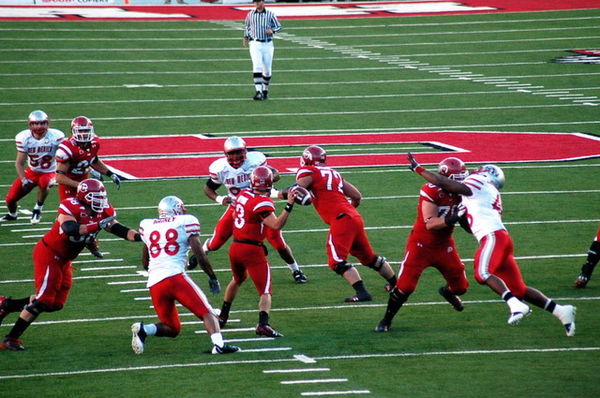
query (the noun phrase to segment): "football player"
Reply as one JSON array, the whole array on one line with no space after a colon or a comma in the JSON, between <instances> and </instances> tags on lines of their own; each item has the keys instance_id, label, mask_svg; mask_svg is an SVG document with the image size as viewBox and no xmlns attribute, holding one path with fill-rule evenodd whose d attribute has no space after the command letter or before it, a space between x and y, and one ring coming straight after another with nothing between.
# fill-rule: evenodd
<instances>
[{"instance_id":1,"label":"football player","mask_svg":"<svg viewBox=\"0 0 600 398\"><path fill-rule=\"evenodd\" d=\"M504 186L505 177L501 168L495 165L488 164L479 167L462 181L456 181L440 174L428 171L418 164L409 152L408 157L411 170L420 175L427 181L455 194L460 194L467 213L470 229L480 245L475 255L474 264L474 274L478 283L486 285L507 302L511 313L508 319L509 325L515 325L531 313L531 309L523 300L546 310L559 319L564 326L567 336L574 336L576 307L569 305L560 305L547 297L540 291L526 285L514 257L514 247L513 242L501 219L503 208L499 190Z\"/></svg>"},{"instance_id":2,"label":"football player","mask_svg":"<svg viewBox=\"0 0 600 398\"><path fill-rule=\"evenodd\" d=\"M260 166L266 166L272 171L274 183L279 179L279 172L267 165L267 161L265 155L257 151L248 152L246 144L242 138L233 136L227 139L224 144L225 157L215 160L209 167L210 176L203 190L207 197L221 205L228 206L217 223L213 234L204 244L204 251L216 251L231 237L233 230L233 217L234 209L232 205L237 195L244 189L250 188L250 176L253 170ZM288 266L296 283L304 283L308 280L299 267L290 248L285 241L280 231L275 231L267 228L266 237L270 244L278 253ZM223 184L228 194L221 196L216 192ZM272 197L278 197L278 191L273 190Z\"/></svg>"},{"instance_id":3,"label":"football player","mask_svg":"<svg viewBox=\"0 0 600 398\"><path fill-rule=\"evenodd\" d=\"M361 215L356 209L359 205L362 198L360 191L353 185L347 181L335 170L326 166L327 156L325 149L315 145L308 147L303 151L296 177L297 184L311 191L313 197L312 202L317 212L323 220L330 228L326 243L329 267L348 282L354 289L356 294L343 300L347 302L371 301L372 297L366 288L357 269L348 263L347 259L349 254L357 258L361 264L375 270L393 287L396 282L396 278L391 267L385 258L374 253L365 231L364 222Z\"/></svg>"},{"instance_id":4,"label":"football player","mask_svg":"<svg viewBox=\"0 0 600 398\"><path fill-rule=\"evenodd\" d=\"M72 135L61 144L56 152L57 167L56 174L56 181L59 185L59 198L61 201L67 198L75 196L78 185L81 181L89 177L90 170L94 170L111 178L119 190L121 181L119 176L111 171L99 158L98 154L100 147L100 141L95 133L92 121L88 118L84 116L78 116L71 121L71 129ZM89 241L88 248L93 255L99 258L104 257L99 250L96 241Z\"/></svg>"},{"instance_id":5,"label":"football player","mask_svg":"<svg viewBox=\"0 0 600 398\"><path fill-rule=\"evenodd\" d=\"M439 288L439 292L452 306L456 311L463 311L463 305L459 297L466 292L469 284L465 272L465 266L461 261L452 236L455 223L465 214L460 214L460 195L449 192L433 184L427 183L421 187L417 209L417 217L406 243L405 255L398 272L396 284L391 291L384 317L374 329L378 332L388 332L395 315L415 290L422 272L429 267L436 267L447 283ZM469 175L463 161L455 157L450 157L441 161L438 166L438 172L442 175L456 181L461 181Z\"/></svg>"},{"instance_id":6,"label":"football player","mask_svg":"<svg viewBox=\"0 0 600 398\"><path fill-rule=\"evenodd\" d=\"M176 304L176 300L202 320L213 344L212 354L224 354L237 352L239 348L224 343L217 318L204 293L185 272L187 261L187 252L191 249L204 270L209 276L210 291L215 294L220 292L220 286L211 265L202 248L202 244L199 238L200 232L200 223L194 215L187 214L183 201L175 196L166 196L158 204L158 217L141 220L139 229L145 246L142 255L142 265L148 272L148 280L147 284L159 322L151 324L137 322L132 325L132 349L137 354L143 354L146 336L168 337L175 338L181 332L181 324Z\"/></svg>"},{"instance_id":7,"label":"football player","mask_svg":"<svg viewBox=\"0 0 600 398\"><path fill-rule=\"evenodd\" d=\"M40 222L42 209L49 192L49 188L55 183L56 167L55 154L58 147L64 138L64 132L49 127L48 115L39 109L30 113L28 117L29 128L18 133L15 138L17 153L15 164L17 175L5 198L8 212L5 216L1 217L0 221L11 221L17 219L18 201L38 186L37 200L33 209L30 222L35 225Z\"/></svg>"},{"instance_id":8,"label":"football player","mask_svg":"<svg viewBox=\"0 0 600 398\"><path fill-rule=\"evenodd\" d=\"M590 279L594 269L600 260L600 228L599 228L594 239L591 244L589 249L587 253L587 258L581 269L581 273L580 273L575 281L575 286L578 288L583 288L586 286Z\"/></svg>"},{"instance_id":9,"label":"football player","mask_svg":"<svg viewBox=\"0 0 600 398\"><path fill-rule=\"evenodd\" d=\"M61 310L65 304L72 285L72 262L84 248L86 241L93 239L103 229L119 237L129 241L141 241L141 236L138 232L123 225L116 220L116 210L108 202L106 190L99 180L87 179L80 182L75 197L68 198L60 202L57 218L51 228L36 245L33 251L34 277L35 295L19 299L12 299L0 296L0 322L8 313L21 311L19 317L10 331L5 337L0 349L19 351L24 349L20 337L34 320L43 312L52 312Z\"/></svg>"},{"instance_id":10,"label":"football player","mask_svg":"<svg viewBox=\"0 0 600 398\"><path fill-rule=\"evenodd\" d=\"M259 166L252 171L250 179L251 189L244 189L237 196L234 203L233 241L230 247L229 256L233 277L225 290L224 299L219 317L220 322L223 327L228 319L231 306L243 282L250 276L259 295L259 319L255 334L270 337L282 337L283 335L270 326L269 322L272 288L270 267L266 256L267 250L263 243L266 236L266 227L278 231L283 228L294 205L295 191L292 187L289 192L286 206L279 216L274 215L275 207L273 200L269 197L273 182L273 174L270 168L263 166Z\"/></svg>"}]
</instances>

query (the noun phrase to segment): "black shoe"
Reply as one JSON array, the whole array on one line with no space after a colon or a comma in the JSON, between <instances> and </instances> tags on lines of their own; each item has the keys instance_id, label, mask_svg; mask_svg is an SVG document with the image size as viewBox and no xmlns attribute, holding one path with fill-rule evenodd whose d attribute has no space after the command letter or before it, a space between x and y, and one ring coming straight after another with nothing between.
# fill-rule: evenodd
<instances>
[{"instance_id":1,"label":"black shoe","mask_svg":"<svg viewBox=\"0 0 600 398\"><path fill-rule=\"evenodd\" d=\"M218 345L214 345L212 350L212 354L225 354L234 353L240 351L240 347L227 344L225 344L221 347L216 346Z\"/></svg>"},{"instance_id":2,"label":"black shoe","mask_svg":"<svg viewBox=\"0 0 600 398\"><path fill-rule=\"evenodd\" d=\"M590 279L591 275L587 274L583 273L580 273L574 283L575 287L580 288L585 288Z\"/></svg>"},{"instance_id":3,"label":"black shoe","mask_svg":"<svg viewBox=\"0 0 600 398\"><path fill-rule=\"evenodd\" d=\"M388 332L390 328L391 324L383 319L379 322L379 324L374 328L375 332L380 332L380 333L384 332Z\"/></svg>"},{"instance_id":4,"label":"black shoe","mask_svg":"<svg viewBox=\"0 0 600 398\"><path fill-rule=\"evenodd\" d=\"M293 278L296 283L301 284L308 282L306 277L301 270L295 270L297 271L293 271Z\"/></svg>"},{"instance_id":5,"label":"black shoe","mask_svg":"<svg viewBox=\"0 0 600 398\"><path fill-rule=\"evenodd\" d=\"M359 302L372 301L372 296L369 294L362 294L364 295L359 295L348 297L344 299L344 302Z\"/></svg>"},{"instance_id":6,"label":"black shoe","mask_svg":"<svg viewBox=\"0 0 600 398\"><path fill-rule=\"evenodd\" d=\"M0 218L0 222L7 221L13 221L17 220L17 216L13 216L9 214L6 214L6 215Z\"/></svg>"},{"instance_id":7,"label":"black shoe","mask_svg":"<svg viewBox=\"0 0 600 398\"><path fill-rule=\"evenodd\" d=\"M264 100L263 95L261 91L258 91L254 94L256 95L252 98L255 100Z\"/></svg>"},{"instance_id":8,"label":"black shoe","mask_svg":"<svg viewBox=\"0 0 600 398\"><path fill-rule=\"evenodd\" d=\"M258 324L256 328L256 335L276 338L279 337L283 337L283 334L280 333L274 329L268 324L262 325Z\"/></svg>"},{"instance_id":9,"label":"black shoe","mask_svg":"<svg viewBox=\"0 0 600 398\"><path fill-rule=\"evenodd\" d=\"M464 307L461 300L458 296L454 294L445 286L441 286L438 291L440 295L446 299L452 306L455 310L460 312L464 310Z\"/></svg>"},{"instance_id":10,"label":"black shoe","mask_svg":"<svg viewBox=\"0 0 600 398\"><path fill-rule=\"evenodd\" d=\"M268 99L268 90L264 90L263 92L262 90L262 96L263 98L261 99L266 100Z\"/></svg>"}]
</instances>

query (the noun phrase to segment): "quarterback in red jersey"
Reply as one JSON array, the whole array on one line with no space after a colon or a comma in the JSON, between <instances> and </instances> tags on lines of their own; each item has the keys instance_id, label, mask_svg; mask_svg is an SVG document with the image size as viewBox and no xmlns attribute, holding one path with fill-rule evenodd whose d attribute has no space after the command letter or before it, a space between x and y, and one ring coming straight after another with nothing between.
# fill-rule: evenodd
<instances>
[{"instance_id":1,"label":"quarterback in red jersey","mask_svg":"<svg viewBox=\"0 0 600 398\"><path fill-rule=\"evenodd\" d=\"M56 180L59 185L59 198L61 201L67 198L75 196L79 184L82 180L87 179L91 168L102 174L109 176L117 186L118 190L120 187L120 177L114 173L98 158L98 154L100 147L100 143L98 138L95 134L92 121L88 118L84 116L80 116L73 119L71 123L72 136L65 140L58 148L56 152L57 170ZM103 257L102 253L98 250L97 242L94 240L87 242L87 247L94 256L101 258Z\"/></svg>"},{"instance_id":2,"label":"quarterback in red jersey","mask_svg":"<svg viewBox=\"0 0 600 398\"><path fill-rule=\"evenodd\" d=\"M357 269L346 262L349 254L357 258L361 264L373 269L386 279L391 286L395 286L396 280L393 270L385 258L375 254L365 232L364 221L356 209L359 205L362 197L360 192L357 188L347 181L335 170L326 166L326 153L323 148L314 145L306 148L303 152L301 159L301 166L297 172L296 177L296 183L312 192L312 202L321 218L330 228L326 243L329 267L348 282L356 290L356 295L346 298L345 302L371 301L372 297L365 287Z\"/></svg>"},{"instance_id":3,"label":"quarterback in red jersey","mask_svg":"<svg viewBox=\"0 0 600 398\"><path fill-rule=\"evenodd\" d=\"M439 293L458 311L463 311L463 304L458 296L465 293L469 285L465 272L465 266L461 261L452 236L454 225L461 217L460 196L446 191L435 185L427 183L421 187L417 209L417 217L406 243L405 255L398 272L396 285L391 291L384 317L374 330L378 332L388 332L394 317L416 288L422 272L429 267L436 267L446 280L447 284L439 288ZM456 157L450 157L441 161L437 169L440 174L456 181L462 181L468 174L464 162Z\"/></svg>"},{"instance_id":4,"label":"quarterback in red jersey","mask_svg":"<svg viewBox=\"0 0 600 398\"><path fill-rule=\"evenodd\" d=\"M284 336L269 325L269 314L271 306L271 296L272 292L270 267L266 255L267 250L263 242L265 238L265 226L275 230L281 230L287 221L289 215L292 210L296 193L293 187L288 193L286 206L279 216L274 215L275 207L273 200L269 197L273 182L273 173L267 166L259 166L252 171L251 178L251 189L242 190L238 195L234 203L234 219L233 242L230 247L229 256L233 277L226 289L224 296L224 300L219 318L222 327L226 324L232 303L240 287L249 275L255 286L259 296L259 320L255 334L270 337L281 337Z\"/></svg>"},{"instance_id":5,"label":"quarterback in red jersey","mask_svg":"<svg viewBox=\"0 0 600 398\"><path fill-rule=\"evenodd\" d=\"M116 219L115 209L109 204L105 188L99 180L85 179L79 185L76 197L67 199L61 202L58 211L58 216L52 227L35 246L33 253L35 295L19 299L10 299L0 295L0 322L8 313L20 311L20 315L10 332L5 337L0 349L23 350L24 348L19 338L40 313L61 310L65 304L72 285L72 262L84 248L87 240L94 239L101 228L128 241L142 241L139 233L119 223Z\"/></svg>"}]
</instances>

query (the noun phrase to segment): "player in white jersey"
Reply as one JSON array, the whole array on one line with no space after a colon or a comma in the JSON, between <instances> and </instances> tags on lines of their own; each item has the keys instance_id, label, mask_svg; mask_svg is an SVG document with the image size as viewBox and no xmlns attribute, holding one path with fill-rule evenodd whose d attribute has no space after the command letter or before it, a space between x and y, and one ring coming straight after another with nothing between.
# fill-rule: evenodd
<instances>
[{"instance_id":1,"label":"player in white jersey","mask_svg":"<svg viewBox=\"0 0 600 398\"><path fill-rule=\"evenodd\" d=\"M145 219L140 222L140 231L144 245L142 264L148 272L148 284L154 308L159 319L159 323L147 324L138 321L132 325L132 349L137 354L143 354L146 337L152 335L159 337L175 337L181 332L181 324L175 302L176 300L202 320L213 344L212 354L223 354L237 352L239 348L224 343L217 318L207 298L203 292L186 273L187 253L191 248L203 270L208 274L210 290L215 294L220 292L220 286L209 261L204 252L199 237L201 225L195 216L187 214L182 200L174 196L167 196L160 201L158 207L159 219Z\"/></svg>"},{"instance_id":2,"label":"player in white jersey","mask_svg":"<svg viewBox=\"0 0 600 398\"><path fill-rule=\"evenodd\" d=\"M224 144L225 157L215 160L209 167L210 176L204 188L204 192L208 198L222 205L227 206L227 208L217 223L213 234L204 244L204 251L217 251L233 234L233 218L234 210L233 205L237 196L241 190L250 188L250 177L253 170L260 166L266 166L273 172L274 182L279 179L279 172L268 165L265 155L256 151L247 152L246 142L242 138L233 136L227 139ZM267 228L266 237L269 242L288 266L296 283L304 283L308 280L299 268L290 248L284 240L281 232ZM227 195L220 196L217 191L223 184L227 190ZM278 190L273 190L271 197L281 197ZM195 261L192 257L191 261Z\"/></svg>"},{"instance_id":3,"label":"player in white jersey","mask_svg":"<svg viewBox=\"0 0 600 398\"><path fill-rule=\"evenodd\" d=\"M575 332L575 320L576 308L571 305L559 305L538 290L526 285L514 257L514 244L501 220L502 202L499 190L505 183L504 173L500 167L489 164L481 166L474 171L462 182L455 181L436 173L429 172L419 165L409 152L408 157L411 170L419 174L426 180L450 192L461 194L470 228L480 245L475 255L474 264L476 281L489 287L506 301L511 311L508 323L512 325L517 324L532 312L529 306L520 300L524 300L549 312L559 319L564 326L567 336L573 336Z\"/></svg>"},{"instance_id":4,"label":"player in white jersey","mask_svg":"<svg viewBox=\"0 0 600 398\"><path fill-rule=\"evenodd\" d=\"M29 128L18 133L15 138L17 153L15 164L17 175L5 199L9 213L2 217L0 221L11 221L17 219L18 201L32 191L34 187L38 187L37 200L32 212L31 223L36 224L40 222L42 209L50 187L55 184L56 168L55 154L58 147L64 138L64 132L49 127L49 118L42 110L37 110L30 113L28 119Z\"/></svg>"}]
</instances>

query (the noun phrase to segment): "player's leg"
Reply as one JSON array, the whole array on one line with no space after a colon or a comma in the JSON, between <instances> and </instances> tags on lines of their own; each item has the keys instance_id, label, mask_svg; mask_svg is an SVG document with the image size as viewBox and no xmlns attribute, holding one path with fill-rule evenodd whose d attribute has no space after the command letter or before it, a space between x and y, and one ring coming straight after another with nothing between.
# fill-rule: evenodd
<instances>
[{"instance_id":1,"label":"player's leg","mask_svg":"<svg viewBox=\"0 0 600 398\"><path fill-rule=\"evenodd\" d=\"M37 200L32 211L31 222L33 224L38 224L41 220L41 214L46 199L49 193L50 184L55 177L55 173L35 173L35 179L31 179L36 183L38 187Z\"/></svg>"},{"instance_id":2,"label":"player's leg","mask_svg":"<svg viewBox=\"0 0 600 398\"><path fill-rule=\"evenodd\" d=\"M28 184L24 187L23 187L21 179L17 178L13 182L5 198L5 202L8 210L7 214L0 218L0 222L7 221L13 221L17 219L18 205L18 201L22 198L33 189L34 185L32 184Z\"/></svg>"},{"instance_id":3,"label":"player's leg","mask_svg":"<svg viewBox=\"0 0 600 398\"><path fill-rule=\"evenodd\" d=\"M263 58L262 60L263 64L262 79L262 94L264 100L268 99L269 88L270 82L272 75L272 64L274 52L274 46L272 40L271 42L265 43L262 48L262 54Z\"/></svg>"},{"instance_id":4,"label":"player's leg","mask_svg":"<svg viewBox=\"0 0 600 398\"><path fill-rule=\"evenodd\" d=\"M269 337L283 337L283 335L273 328L270 324L269 320L271 307L272 285L272 279L270 267L267 259L261 247L256 247L256 249L250 249L255 253L246 260L246 268L259 296L258 311L259 309L258 319L258 323L255 331L257 335Z\"/></svg>"},{"instance_id":5,"label":"player's leg","mask_svg":"<svg viewBox=\"0 0 600 398\"><path fill-rule=\"evenodd\" d=\"M233 217L232 217L234 210L232 206L228 206L224 213L217 222L212 236L205 241L203 247L204 251L207 253L210 251L215 251L221 248L227 241L232 235L233 231Z\"/></svg>"},{"instance_id":6,"label":"player's leg","mask_svg":"<svg viewBox=\"0 0 600 398\"><path fill-rule=\"evenodd\" d=\"M445 279L447 284L440 287L438 291L452 306L457 311L463 311L464 307L461 300L458 296L463 295L467 291L469 284L465 271L465 266L461 261L455 246L453 245L438 251L437 250L435 263L437 268Z\"/></svg>"},{"instance_id":7,"label":"player's leg","mask_svg":"<svg viewBox=\"0 0 600 398\"><path fill-rule=\"evenodd\" d=\"M250 41L248 44L251 58L253 66L253 80L255 88L255 94L253 98L255 100L263 100L262 89L262 68L263 70L261 48L263 43L255 41Z\"/></svg>"},{"instance_id":8,"label":"player's leg","mask_svg":"<svg viewBox=\"0 0 600 398\"><path fill-rule=\"evenodd\" d=\"M265 235L270 244L278 253L283 260L288 266L292 272L292 276L295 282L301 284L307 282L307 278L300 269L294 257L291 249L284 240L281 230L275 230L265 226Z\"/></svg>"},{"instance_id":9,"label":"player's leg","mask_svg":"<svg viewBox=\"0 0 600 398\"><path fill-rule=\"evenodd\" d=\"M229 253L230 265L232 272L232 278L226 287L220 312L218 317L220 326L222 328L226 325L230 312L232 304L241 286L247 277L247 273L245 265L245 260L253 254L248 252L250 245L233 242L230 247Z\"/></svg>"},{"instance_id":10,"label":"player's leg","mask_svg":"<svg viewBox=\"0 0 600 398\"><path fill-rule=\"evenodd\" d=\"M387 282L389 286L394 286L396 282L396 277L392 268L385 257L377 255L373 250L369 240L366 234L364 223L362 217L353 217L348 222L355 233L350 250L350 254L356 257L360 263L378 272Z\"/></svg>"},{"instance_id":11,"label":"player's leg","mask_svg":"<svg viewBox=\"0 0 600 398\"><path fill-rule=\"evenodd\" d=\"M587 253L586 261L581 268L581 272L580 273L575 281L575 286L579 288L583 288L586 286L590 279L594 269L600 260L600 227L597 232L596 236L592 242Z\"/></svg>"}]
</instances>

